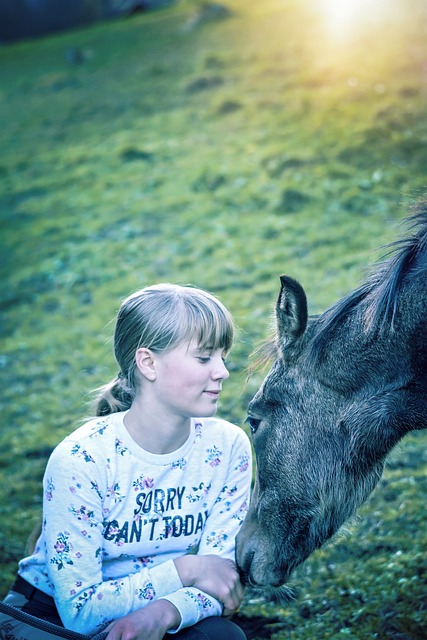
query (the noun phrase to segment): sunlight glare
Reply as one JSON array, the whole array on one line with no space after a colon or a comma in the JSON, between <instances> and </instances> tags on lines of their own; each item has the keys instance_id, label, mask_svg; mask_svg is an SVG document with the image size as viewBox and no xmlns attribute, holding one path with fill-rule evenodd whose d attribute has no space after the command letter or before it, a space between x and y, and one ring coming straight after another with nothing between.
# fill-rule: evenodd
<instances>
[{"instance_id":1,"label":"sunlight glare","mask_svg":"<svg viewBox=\"0 0 427 640\"><path fill-rule=\"evenodd\" d=\"M336 35L346 36L357 27L361 22L372 19L374 13L377 13L380 8L381 2L377 0L321 0L321 6L330 30Z\"/></svg>"}]
</instances>

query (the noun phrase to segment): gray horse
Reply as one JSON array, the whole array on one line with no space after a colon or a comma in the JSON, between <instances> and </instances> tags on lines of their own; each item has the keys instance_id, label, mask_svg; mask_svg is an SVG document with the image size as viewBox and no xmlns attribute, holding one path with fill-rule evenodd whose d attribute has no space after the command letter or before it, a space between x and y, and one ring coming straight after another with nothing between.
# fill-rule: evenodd
<instances>
[{"instance_id":1,"label":"gray horse","mask_svg":"<svg viewBox=\"0 0 427 640\"><path fill-rule=\"evenodd\" d=\"M252 432L257 464L256 480L250 508L237 539L237 561L244 582L263 587L284 585L294 569L314 551L326 542L369 496L381 477L386 456L398 441L410 431L427 427L427 202L419 206L411 219L409 236L393 244L388 255L362 286L345 297L320 316L308 319L306 295L301 285L288 276L281 276L281 288L276 307L277 333L274 347L275 363L248 407L248 421Z\"/></svg>"}]
</instances>

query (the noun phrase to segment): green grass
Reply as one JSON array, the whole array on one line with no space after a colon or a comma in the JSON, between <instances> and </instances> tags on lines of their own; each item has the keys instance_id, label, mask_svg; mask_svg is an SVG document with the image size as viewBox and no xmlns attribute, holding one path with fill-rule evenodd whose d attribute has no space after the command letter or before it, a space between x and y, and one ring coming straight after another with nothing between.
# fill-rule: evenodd
<instances>
[{"instance_id":1,"label":"green grass","mask_svg":"<svg viewBox=\"0 0 427 640\"><path fill-rule=\"evenodd\" d=\"M232 375L226 386L220 414L242 425L247 402L262 379L261 371L245 383L245 368L252 350L268 332L280 272L294 276L306 287L311 313L318 313L359 283L368 265L381 256L376 248L396 238L408 205L426 190L427 146L425 4L420 0L376 0L350 33L333 34L315 0L227 0L234 16L189 31L182 29L198 4L182 1L170 8L42 39L4 46L0 50L1 239L0 266L2 416L0 470L2 488L0 540L0 592L6 593L28 535L40 514L40 481L49 451L85 415L88 392L116 373L111 351L112 320L123 296L149 283L165 280L196 284L217 294L231 310L241 331L230 359ZM426 530L423 518L426 472L425 433L408 437L394 456L373 499L364 507L351 537L341 538L311 558L295 581L300 596L286 607L247 596L241 612L248 616L266 616L259 638L368 638L419 639L423 636ZM72 46L84 51L85 63L70 66L65 55Z\"/></svg>"}]
</instances>

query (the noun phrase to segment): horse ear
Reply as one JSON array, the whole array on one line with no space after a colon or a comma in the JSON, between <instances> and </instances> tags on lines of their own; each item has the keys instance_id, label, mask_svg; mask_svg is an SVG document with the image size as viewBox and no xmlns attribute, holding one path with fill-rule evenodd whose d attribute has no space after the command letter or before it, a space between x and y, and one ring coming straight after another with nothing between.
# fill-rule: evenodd
<instances>
[{"instance_id":1,"label":"horse ear","mask_svg":"<svg viewBox=\"0 0 427 640\"><path fill-rule=\"evenodd\" d=\"M308 317L307 299L304 289L297 281L286 275L280 275L281 289L276 305L276 317L278 337L279 343L282 348L292 345L304 332L306 328Z\"/></svg>"}]
</instances>

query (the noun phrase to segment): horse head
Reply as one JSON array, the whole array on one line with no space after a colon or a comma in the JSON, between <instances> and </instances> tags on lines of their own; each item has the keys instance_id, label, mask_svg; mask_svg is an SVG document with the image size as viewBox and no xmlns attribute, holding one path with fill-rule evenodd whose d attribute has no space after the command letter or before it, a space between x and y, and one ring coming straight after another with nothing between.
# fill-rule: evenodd
<instances>
[{"instance_id":1,"label":"horse head","mask_svg":"<svg viewBox=\"0 0 427 640\"><path fill-rule=\"evenodd\" d=\"M281 276L281 287L276 306L275 360L272 367L248 408L248 420L252 434L257 466L254 490L249 511L238 535L236 556L243 580L250 584L263 587L284 585L294 569L335 534L341 526L369 496L381 477L386 456L398 441L411 430L426 428L427 421L427 205L412 218L415 234L395 244L394 250L364 284L318 317L308 318L306 293L298 282L287 276Z\"/></svg>"}]
</instances>

